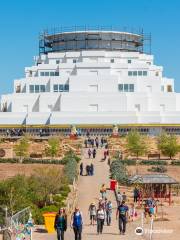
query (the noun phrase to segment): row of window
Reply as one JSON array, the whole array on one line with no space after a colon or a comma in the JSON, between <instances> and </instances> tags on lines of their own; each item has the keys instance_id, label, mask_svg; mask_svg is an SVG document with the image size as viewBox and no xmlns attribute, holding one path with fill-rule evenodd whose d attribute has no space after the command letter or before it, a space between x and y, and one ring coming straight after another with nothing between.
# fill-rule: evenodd
<instances>
[{"instance_id":1,"label":"row of window","mask_svg":"<svg viewBox=\"0 0 180 240\"><path fill-rule=\"evenodd\" d=\"M120 92L134 92L134 84L118 84L118 88Z\"/></svg>"},{"instance_id":2,"label":"row of window","mask_svg":"<svg viewBox=\"0 0 180 240\"><path fill-rule=\"evenodd\" d=\"M30 93L34 93L45 92L46 90L46 89L45 85L29 85L29 91Z\"/></svg>"},{"instance_id":3,"label":"row of window","mask_svg":"<svg viewBox=\"0 0 180 240\"><path fill-rule=\"evenodd\" d=\"M128 71L128 76L147 76L148 74L148 72L146 71Z\"/></svg>"},{"instance_id":4,"label":"row of window","mask_svg":"<svg viewBox=\"0 0 180 240\"><path fill-rule=\"evenodd\" d=\"M59 72L57 71L53 71L49 72L40 72L40 76L59 76Z\"/></svg>"},{"instance_id":5,"label":"row of window","mask_svg":"<svg viewBox=\"0 0 180 240\"><path fill-rule=\"evenodd\" d=\"M127 61L128 64L131 64L132 62L131 58L130 60L129 58ZM110 59L110 62L113 63L116 61L114 59ZM56 60L56 64L60 64L60 60ZM77 59L73 59L73 63L76 63L77 61Z\"/></svg>"},{"instance_id":6,"label":"row of window","mask_svg":"<svg viewBox=\"0 0 180 240\"><path fill-rule=\"evenodd\" d=\"M53 85L53 88L54 92L69 92L69 84L57 84Z\"/></svg>"}]
</instances>

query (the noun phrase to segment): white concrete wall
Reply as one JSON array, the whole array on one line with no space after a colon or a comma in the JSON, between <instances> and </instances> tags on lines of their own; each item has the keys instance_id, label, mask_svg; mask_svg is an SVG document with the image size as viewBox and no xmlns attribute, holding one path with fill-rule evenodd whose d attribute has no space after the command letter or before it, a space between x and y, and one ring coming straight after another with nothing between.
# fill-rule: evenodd
<instances>
[{"instance_id":1,"label":"white concrete wall","mask_svg":"<svg viewBox=\"0 0 180 240\"><path fill-rule=\"evenodd\" d=\"M171 123L180 123L180 94L173 93L167 93L167 85L171 85L174 92L174 79L163 77L163 67L154 65L153 60L153 56L134 52L106 51L98 51L91 50L87 51L49 53L46 55L42 55L36 59L40 64L30 67L25 68L25 78L14 80L14 93L1 96L1 111L3 105L7 103L7 110L13 114L15 121L21 122L23 117L19 115L14 115L17 113L28 113L27 123L32 124L43 122L47 122L50 117L52 123L61 122L67 123L71 122L92 123L120 123L154 123ZM134 84L135 92L123 93L119 92L118 87L119 83L126 84ZM46 85L46 93L29 93L29 85ZM69 92L61 92L55 93L53 88L54 84L66 84L69 83ZM40 71L59 71L60 75L51 77L40 77ZM148 71L148 76L128 76L128 71ZM25 93L15 93L16 87L20 85ZM4 120L9 113L0 113L0 122ZM164 86L164 91L163 93L160 86ZM97 108L97 112L91 112L92 110ZM76 58L76 64L72 61ZM59 59L59 65L55 62ZM127 63L129 59L132 63Z\"/></svg>"}]
</instances>

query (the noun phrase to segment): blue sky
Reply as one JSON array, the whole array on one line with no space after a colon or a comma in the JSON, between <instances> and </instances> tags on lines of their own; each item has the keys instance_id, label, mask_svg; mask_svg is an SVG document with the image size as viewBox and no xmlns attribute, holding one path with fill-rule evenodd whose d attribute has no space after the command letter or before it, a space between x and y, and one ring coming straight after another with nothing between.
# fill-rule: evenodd
<instances>
[{"instance_id":1,"label":"blue sky","mask_svg":"<svg viewBox=\"0 0 180 240\"><path fill-rule=\"evenodd\" d=\"M92 26L97 25L108 26L112 25L116 27L143 28L145 32L152 34L152 52L155 56L155 63L164 67L164 75L175 78L175 90L180 92L180 13L179 15L180 4L180 0L127 0L69 0L65 1L57 0L35 0L25 1L21 0L7 1L2 0L0 3L0 94L7 93L12 91L13 80L24 76L24 67L29 66L33 64L33 56L38 55L38 35L41 30L58 26L90 25Z\"/></svg>"}]
</instances>

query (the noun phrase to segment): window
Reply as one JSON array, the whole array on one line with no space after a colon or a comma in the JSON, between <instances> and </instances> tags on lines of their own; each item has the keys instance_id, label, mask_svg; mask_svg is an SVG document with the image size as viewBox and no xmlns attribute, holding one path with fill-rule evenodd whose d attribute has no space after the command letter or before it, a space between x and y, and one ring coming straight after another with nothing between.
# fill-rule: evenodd
<instances>
[{"instance_id":1,"label":"window","mask_svg":"<svg viewBox=\"0 0 180 240\"><path fill-rule=\"evenodd\" d=\"M159 72L157 72L156 71L155 76L159 76Z\"/></svg>"},{"instance_id":2,"label":"window","mask_svg":"<svg viewBox=\"0 0 180 240\"><path fill-rule=\"evenodd\" d=\"M54 72L50 72L50 76L54 76L56 74Z\"/></svg>"},{"instance_id":3,"label":"window","mask_svg":"<svg viewBox=\"0 0 180 240\"><path fill-rule=\"evenodd\" d=\"M134 92L134 84L129 84L129 92Z\"/></svg>"},{"instance_id":4,"label":"window","mask_svg":"<svg viewBox=\"0 0 180 240\"><path fill-rule=\"evenodd\" d=\"M124 92L128 92L128 88L129 90L128 85L128 84L124 84Z\"/></svg>"},{"instance_id":5,"label":"window","mask_svg":"<svg viewBox=\"0 0 180 240\"><path fill-rule=\"evenodd\" d=\"M161 88L161 92L164 92L164 86L162 84Z\"/></svg>"},{"instance_id":6,"label":"window","mask_svg":"<svg viewBox=\"0 0 180 240\"><path fill-rule=\"evenodd\" d=\"M39 93L39 85L35 85L35 93Z\"/></svg>"},{"instance_id":7,"label":"window","mask_svg":"<svg viewBox=\"0 0 180 240\"><path fill-rule=\"evenodd\" d=\"M60 62L60 60L56 60L56 64L59 64Z\"/></svg>"},{"instance_id":8,"label":"window","mask_svg":"<svg viewBox=\"0 0 180 240\"><path fill-rule=\"evenodd\" d=\"M55 72L55 76L59 76L59 72Z\"/></svg>"},{"instance_id":9,"label":"window","mask_svg":"<svg viewBox=\"0 0 180 240\"><path fill-rule=\"evenodd\" d=\"M45 76L49 76L49 72L45 72Z\"/></svg>"},{"instance_id":10,"label":"window","mask_svg":"<svg viewBox=\"0 0 180 240\"><path fill-rule=\"evenodd\" d=\"M111 59L110 62L113 63L114 63L114 59Z\"/></svg>"},{"instance_id":11,"label":"window","mask_svg":"<svg viewBox=\"0 0 180 240\"><path fill-rule=\"evenodd\" d=\"M123 84L119 84L118 87L119 91L122 92L123 92Z\"/></svg>"},{"instance_id":12,"label":"window","mask_svg":"<svg viewBox=\"0 0 180 240\"><path fill-rule=\"evenodd\" d=\"M128 59L128 64L131 64L132 62L132 60L130 59Z\"/></svg>"},{"instance_id":13,"label":"window","mask_svg":"<svg viewBox=\"0 0 180 240\"><path fill-rule=\"evenodd\" d=\"M76 63L78 61L75 59L73 59L73 63Z\"/></svg>"},{"instance_id":14,"label":"window","mask_svg":"<svg viewBox=\"0 0 180 240\"><path fill-rule=\"evenodd\" d=\"M98 112L98 104L90 104L89 107L89 111L94 112Z\"/></svg>"},{"instance_id":15,"label":"window","mask_svg":"<svg viewBox=\"0 0 180 240\"><path fill-rule=\"evenodd\" d=\"M40 85L40 92L45 92L45 85Z\"/></svg>"},{"instance_id":16,"label":"window","mask_svg":"<svg viewBox=\"0 0 180 240\"><path fill-rule=\"evenodd\" d=\"M64 85L60 84L59 87L59 92L63 92L64 90Z\"/></svg>"},{"instance_id":17,"label":"window","mask_svg":"<svg viewBox=\"0 0 180 240\"><path fill-rule=\"evenodd\" d=\"M53 86L54 92L58 92L58 84L56 84Z\"/></svg>"},{"instance_id":18,"label":"window","mask_svg":"<svg viewBox=\"0 0 180 240\"><path fill-rule=\"evenodd\" d=\"M40 76L44 76L45 75L44 72L40 72Z\"/></svg>"},{"instance_id":19,"label":"window","mask_svg":"<svg viewBox=\"0 0 180 240\"><path fill-rule=\"evenodd\" d=\"M64 90L65 92L69 92L69 85L67 84L64 85Z\"/></svg>"},{"instance_id":20,"label":"window","mask_svg":"<svg viewBox=\"0 0 180 240\"><path fill-rule=\"evenodd\" d=\"M137 76L137 71L133 71L133 76Z\"/></svg>"},{"instance_id":21,"label":"window","mask_svg":"<svg viewBox=\"0 0 180 240\"><path fill-rule=\"evenodd\" d=\"M69 92L69 84L64 84L66 85L62 84L57 85L59 84L55 84L53 87L53 91L56 92Z\"/></svg>"},{"instance_id":22,"label":"window","mask_svg":"<svg viewBox=\"0 0 180 240\"><path fill-rule=\"evenodd\" d=\"M135 106L135 111L138 111L139 113L140 109L140 104L135 104L134 108Z\"/></svg>"},{"instance_id":23,"label":"window","mask_svg":"<svg viewBox=\"0 0 180 240\"><path fill-rule=\"evenodd\" d=\"M30 93L34 93L34 85L30 85L29 87L29 91Z\"/></svg>"},{"instance_id":24,"label":"window","mask_svg":"<svg viewBox=\"0 0 180 240\"><path fill-rule=\"evenodd\" d=\"M172 86L171 85L167 85L167 92L172 92Z\"/></svg>"},{"instance_id":25,"label":"window","mask_svg":"<svg viewBox=\"0 0 180 240\"><path fill-rule=\"evenodd\" d=\"M142 71L138 71L138 76L142 76Z\"/></svg>"},{"instance_id":26,"label":"window","mask_svg":"<svg viewBox=\"0 0 180 240\"><path fill-rule=\"evenodd\" d=\"M134 84L118 84L118 88L119 92L134 92Z\"/></svg>"},{"instance_id":27,"label":"window","mask_svg":"<svg viewBox=\"0 0 180 240\"><path fill-rule=\"evenodd\" d=\"M147 76L147 71L128 71L128 76Z\"/></svg>"}]
</instances>

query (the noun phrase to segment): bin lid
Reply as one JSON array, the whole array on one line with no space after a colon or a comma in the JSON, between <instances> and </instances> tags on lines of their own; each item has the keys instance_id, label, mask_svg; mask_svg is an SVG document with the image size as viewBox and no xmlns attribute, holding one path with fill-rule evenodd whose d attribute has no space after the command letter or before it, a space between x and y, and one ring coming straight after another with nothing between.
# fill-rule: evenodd
<instances>
[{"instance_id":1,"label":"bin lid","mask_svg":"<svg viewBox=\"0 0 180 240\"><path fill-rule=\"evenodd\" d=\"M54 212L47 212L43 214L44 217L49 216L54 216L58 213Z\"/></svg>"}]
</instances>

